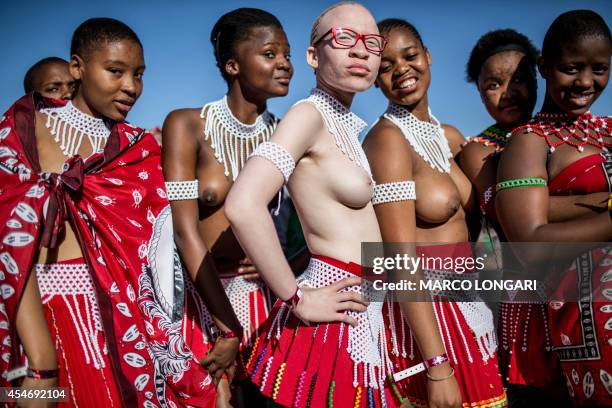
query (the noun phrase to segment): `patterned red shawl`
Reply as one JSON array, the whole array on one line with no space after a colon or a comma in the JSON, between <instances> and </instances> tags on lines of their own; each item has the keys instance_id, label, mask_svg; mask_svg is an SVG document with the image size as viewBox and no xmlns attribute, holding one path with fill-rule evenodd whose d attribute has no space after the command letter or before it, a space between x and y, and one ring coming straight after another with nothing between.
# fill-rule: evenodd
<instances>
[{"instance_id":1,"label":"patterned red shawl","mask_svg":"<svg viewBox=\"0 0 612 408\"><path fill-rule=\"evenodd\" d=\"M7 386L6 373L20 363L20 349L14 324L16 309L40 246L54 247L65 220L69 220L75 231L95 285L111 363L123 399L122 406L171 406L177 405L214 406L215 394L211 376L201 367L181 335L181 320L184 292L183 272L173 243L171 214L160 164L160 149L152 136L126 123L115 124L103 153L93 155L85 160L75 155L67 161L61 174L41 173L36 145L35 124L35 109L59 106L55 102L30 94L17 101L0 120L0 356L1 386Z\"/></svg>"}]
</instances>

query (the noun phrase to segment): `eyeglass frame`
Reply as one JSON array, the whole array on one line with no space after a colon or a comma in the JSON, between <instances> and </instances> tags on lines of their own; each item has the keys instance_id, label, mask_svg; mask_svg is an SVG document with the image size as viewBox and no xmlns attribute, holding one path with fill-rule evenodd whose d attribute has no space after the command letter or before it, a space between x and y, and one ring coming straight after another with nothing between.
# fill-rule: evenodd
<instances>
[{"instance_id":1,"label":"eyeglass frame","mask_svg":"<svg viewBox=\"0 0 612 408\"><path fill-rule=\"evenodd\" d=\"M313 46L315 46L323 40L327 35L331 33L333 41L338 45L347 49L353 48L361 40L365 47L368 52L374 53L381 54L384 50L388 44L388 40L385 36L378 34L363 34L359 33L352 29L347 27L332 27L322 35L317 40L312 43ZM344 30L349 31L353 33L357 36L353 45L349 46L344 44L339 43L336 37L336 30ZM383 47L379 50L372 49L365 43L366 36L373 36L381 38L383 41Z\"/></svg>"}]
</instances>

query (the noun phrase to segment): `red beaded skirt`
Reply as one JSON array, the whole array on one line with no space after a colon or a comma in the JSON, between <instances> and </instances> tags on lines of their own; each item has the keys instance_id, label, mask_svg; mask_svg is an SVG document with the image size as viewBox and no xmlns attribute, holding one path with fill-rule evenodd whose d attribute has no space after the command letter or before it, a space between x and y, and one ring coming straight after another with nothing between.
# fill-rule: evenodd
<instances>
[{"instance_id":1,"label":"red beaded skirt","mask_svg":"<svg viewBox=\"0 0 612 408\"><path fill-rule=\"evenodd\" d=\"M537 303L503 302L500 304L498 330L501 341L501 346L499 350L499 359L502 373L508 384L541 387L555 386L560 383L561 377L560 367L557 356L552 349L548 325L548 312L546 304Z\"/></svg>"},{"instance_id":2,"label":"red beaded skirt","mask_svg":"<svg viewBox=\"0 0 612 408\"><path fill-rule=\"evenodd\" d=\"M248 373L264 395L269 397L282 406L291 407L390 407L397 406L390 395L390 383L386 380L390 374L385 344L386 340L381 311L382 303L371 302L367 311L362 313L349 312L359 323L355 329L342 323L303 324L284 303L277 301L263 330L257 338L247 364ZM298 280L298 284L313 287L323 287L352 275L361 275L361 267L353 263L347 264L327 257L313 256L307 269ZM360 286L353 286L345 290L362 292Z\"/></svg>"},{"instance_id":3,"label":"red beaded skirt","mask_svg":"<svg viewBox=\"0 0 612 408\"><path fill-rule=\"evenodd\" d=\"M101 406L116 406L121 404L121 397L110 362L96 297L95 291L88 267L83 258L49 264L36 264L35 267L41 299L52 338L56 346L59 367L58 386L68 389L68 403L59 405L88 407Z\"/></svg>"},{"instance_id":4,"label":"red beaded skirt","mask_svg":"<svg viewBox=\"0 0 612 408\"><path fill-rule=\"evenodd\" d=\"M483 320L490 319L492 338L477 338L456 302L439 301L433 303L436 318L449 360L455 371L455 375L462 395L463 407L501 408L507 406L507 398L502 384L496 352L492 316L485 312L480 316ZM389 353L393 366L394 374L423 361L412 333L405 321L398 302L386 302L383 311L389 339ZM414 407L427 407L427 378L425 372L421 372L396 383L396 389L401 398L407 398ZM475 314L481 309L480 305L474 309Z\"/></svg>"}]
</instances>

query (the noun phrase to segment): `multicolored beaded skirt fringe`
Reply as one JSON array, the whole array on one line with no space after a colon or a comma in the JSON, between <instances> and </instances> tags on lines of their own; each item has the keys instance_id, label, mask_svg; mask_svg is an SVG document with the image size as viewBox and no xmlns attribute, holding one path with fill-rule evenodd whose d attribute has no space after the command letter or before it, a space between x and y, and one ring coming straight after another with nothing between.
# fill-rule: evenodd
<instances>
[{"instance_id":1,"label":"multicolored beaded skirt fringe","mask_svg":"<svg viewBox=\"0 0 612 408\"><path fill-rule=\"evenodd\" d=\"M252 353L247 362L247 369L253 382L258 385L262 393L281 405L288 407L338 407L342 408L367 407L393 407L398 406L391 396L391 385L387 379L390 374L385 344L386 340L381 311L382 304L371 302L367 312L351 314L359 323L356 329L341 323L328 323L305 325L279 300L271 312L270 317L254 344ZM355 263L346 264L327 257L316 256L311 259L309 267L298 279L298 284L313 287L325 286L349 276L361 274L361 267ZM362 291L358 285L347 290Z\"/></svg>"}]
</instances>

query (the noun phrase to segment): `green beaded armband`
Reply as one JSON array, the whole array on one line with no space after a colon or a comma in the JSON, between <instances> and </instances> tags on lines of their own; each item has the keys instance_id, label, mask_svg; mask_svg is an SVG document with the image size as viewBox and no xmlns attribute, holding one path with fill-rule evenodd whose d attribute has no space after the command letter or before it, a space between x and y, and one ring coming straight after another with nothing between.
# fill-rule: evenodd
<instances>
[{"instance_id":1,"label":"green beaded armband","mask_svg":"<svg viewBox=\"0 0 612 408\"><path fill-rule=\"evenodd\" d=\"M547 182L544 178L534 177L527 177L525 178L521 178L503 181L496 184L496 191L518 187L531 186L547 186Z\"/></svg>"}]
</instances>

